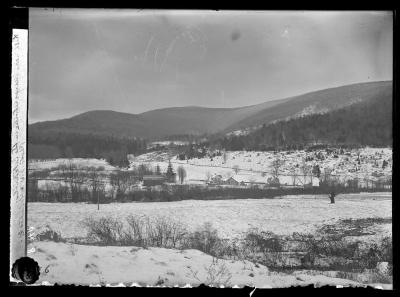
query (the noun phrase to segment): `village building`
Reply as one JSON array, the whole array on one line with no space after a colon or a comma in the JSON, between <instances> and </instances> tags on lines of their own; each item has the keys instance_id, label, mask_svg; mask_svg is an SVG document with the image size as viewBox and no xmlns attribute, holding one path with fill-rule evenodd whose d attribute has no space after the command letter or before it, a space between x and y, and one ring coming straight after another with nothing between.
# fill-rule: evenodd
<instances>
[{"instance_id":1,"label":"village building","mask_svg":"<svg viewBox=\"0 0 400 297\"><path fill-rule=\"evenodd\" d=\"M146 175L144 176L143 177L143 186L148 187L161 185L165 183L167 181L165 176L159 175Z\"/></svg>"},{"instance_id":2,"label":"village building","mask_svg":"<svg viewBox=\"0 0 400 297\"><path fill-rule=\"evenodd\" d=\"M229 185L236 186L240 185L240 182L235 179L236 178L231 177L225 181L224 184Z\"/></svg>"},{"instance_id":3,"label":"village building","mask_svg":"<svg viewBox=\"0 0 400 297\"><path fill-rule=\"evenodd\" d=\"M223 180L222 175L216 174L218 175L216 175L212 177L211 178L209 184L214 185L219 185L223 184Z\"/></svg>"}]
</instances>

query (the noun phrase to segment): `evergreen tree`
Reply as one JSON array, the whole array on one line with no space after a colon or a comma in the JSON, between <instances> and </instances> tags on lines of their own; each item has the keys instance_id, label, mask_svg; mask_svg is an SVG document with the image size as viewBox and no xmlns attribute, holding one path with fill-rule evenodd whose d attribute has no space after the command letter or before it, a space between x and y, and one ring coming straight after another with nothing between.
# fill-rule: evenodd
<instances>
[{"instance_id":1,"label":"evergreen tree","mask_svg":"<svg viewBox=\"0 0 400 297\"><path fill-rule=\"evenodd\" d=\"M166 176L168 180L168 181L173 182L175 181L175 173L174 173L172 165L170 161L169 162L167 170L166 175Z\"/></svg>"},{"instance_id":2,"label":"evergreen tree","mask_svg":"<svg viewBox=\"0 0 400 297\"><path fill-rule=\"evenodd\" d=\"M157 163L156 170L156 175L161 175L161 170L159 165Z\"/></svg>"}]
</instances>

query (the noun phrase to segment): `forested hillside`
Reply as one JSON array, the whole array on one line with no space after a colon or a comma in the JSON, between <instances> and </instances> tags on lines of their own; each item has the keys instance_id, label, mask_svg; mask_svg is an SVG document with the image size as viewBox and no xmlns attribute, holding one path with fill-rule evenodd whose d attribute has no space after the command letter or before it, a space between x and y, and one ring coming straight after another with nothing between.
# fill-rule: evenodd
<instances>
[{"instance_id":1,"label":"forested hillside","mask_svg":"<svg viewBox=\"0 0 400 297\"><path fill-rule=\"evenodd\" d=\"M229 136L214 140L213 143L218 145L227 150L268 150L278 148L287 149L304 147L305 145L316 144L344 145L349 146L387 146L392 145L392 98L389 93L371 101L358 103L347 107L322 114L314 114L266 125L264 124L262 128L243 136Z\"/></svg>"},{"instance_id":2,"label":"forested hillside","mask_svg":"<svg viewBox=\"0 0 400 297\"><path fill-rule=\"evenodd\" d=\"M110 164L123 166L127 164L126 154L138 154L144 152L146 148L146 143L143 139L133 138L116 138L118 137L72 133L35 133L35 131L28 131L28 159L35 159L70 158L105 158Z\"/></svg>"}]
</instances>

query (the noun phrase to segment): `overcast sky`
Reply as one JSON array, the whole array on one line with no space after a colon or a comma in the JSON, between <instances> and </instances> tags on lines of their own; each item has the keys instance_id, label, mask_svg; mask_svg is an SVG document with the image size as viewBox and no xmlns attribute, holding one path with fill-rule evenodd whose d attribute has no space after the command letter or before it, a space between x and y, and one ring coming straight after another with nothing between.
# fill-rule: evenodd
<instances>
[{"instance_id":1,"label":"overcast sky","mask_svg":"<svg viewBox=\"0 0 400 297\"><path fill-rule=\"evenodd\" d=\"M360 82L387 80L392 80L392 12L257 12L153 11L111 10L31 9L29 35L29 122L67 118L86 111L103 109L134 113L139 113L153 109L175 106L233 107L249 105L300 94L314 90Z\"/></svg>"}]
</instances>

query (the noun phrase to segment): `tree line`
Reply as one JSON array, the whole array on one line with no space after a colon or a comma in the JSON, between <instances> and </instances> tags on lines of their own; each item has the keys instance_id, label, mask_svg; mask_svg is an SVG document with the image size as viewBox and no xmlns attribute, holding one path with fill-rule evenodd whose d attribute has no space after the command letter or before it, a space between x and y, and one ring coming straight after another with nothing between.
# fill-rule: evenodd
<instances>
[{"instance_id":1,"label":"tree line","mask_svg":"<svg viewBox=\"0 0 400 297\"><path fill-rule=\"evenodd\" d=\"M61 132L57 133L42 133L35 131L28 131L28 159L44 159L67 158L104 158L112 165L124 167L129 165L127 158L127 154L140 154L146 151L146 140L139 138L126 138L89 134L82 134Z\"/></svg>"}]
</instances>

